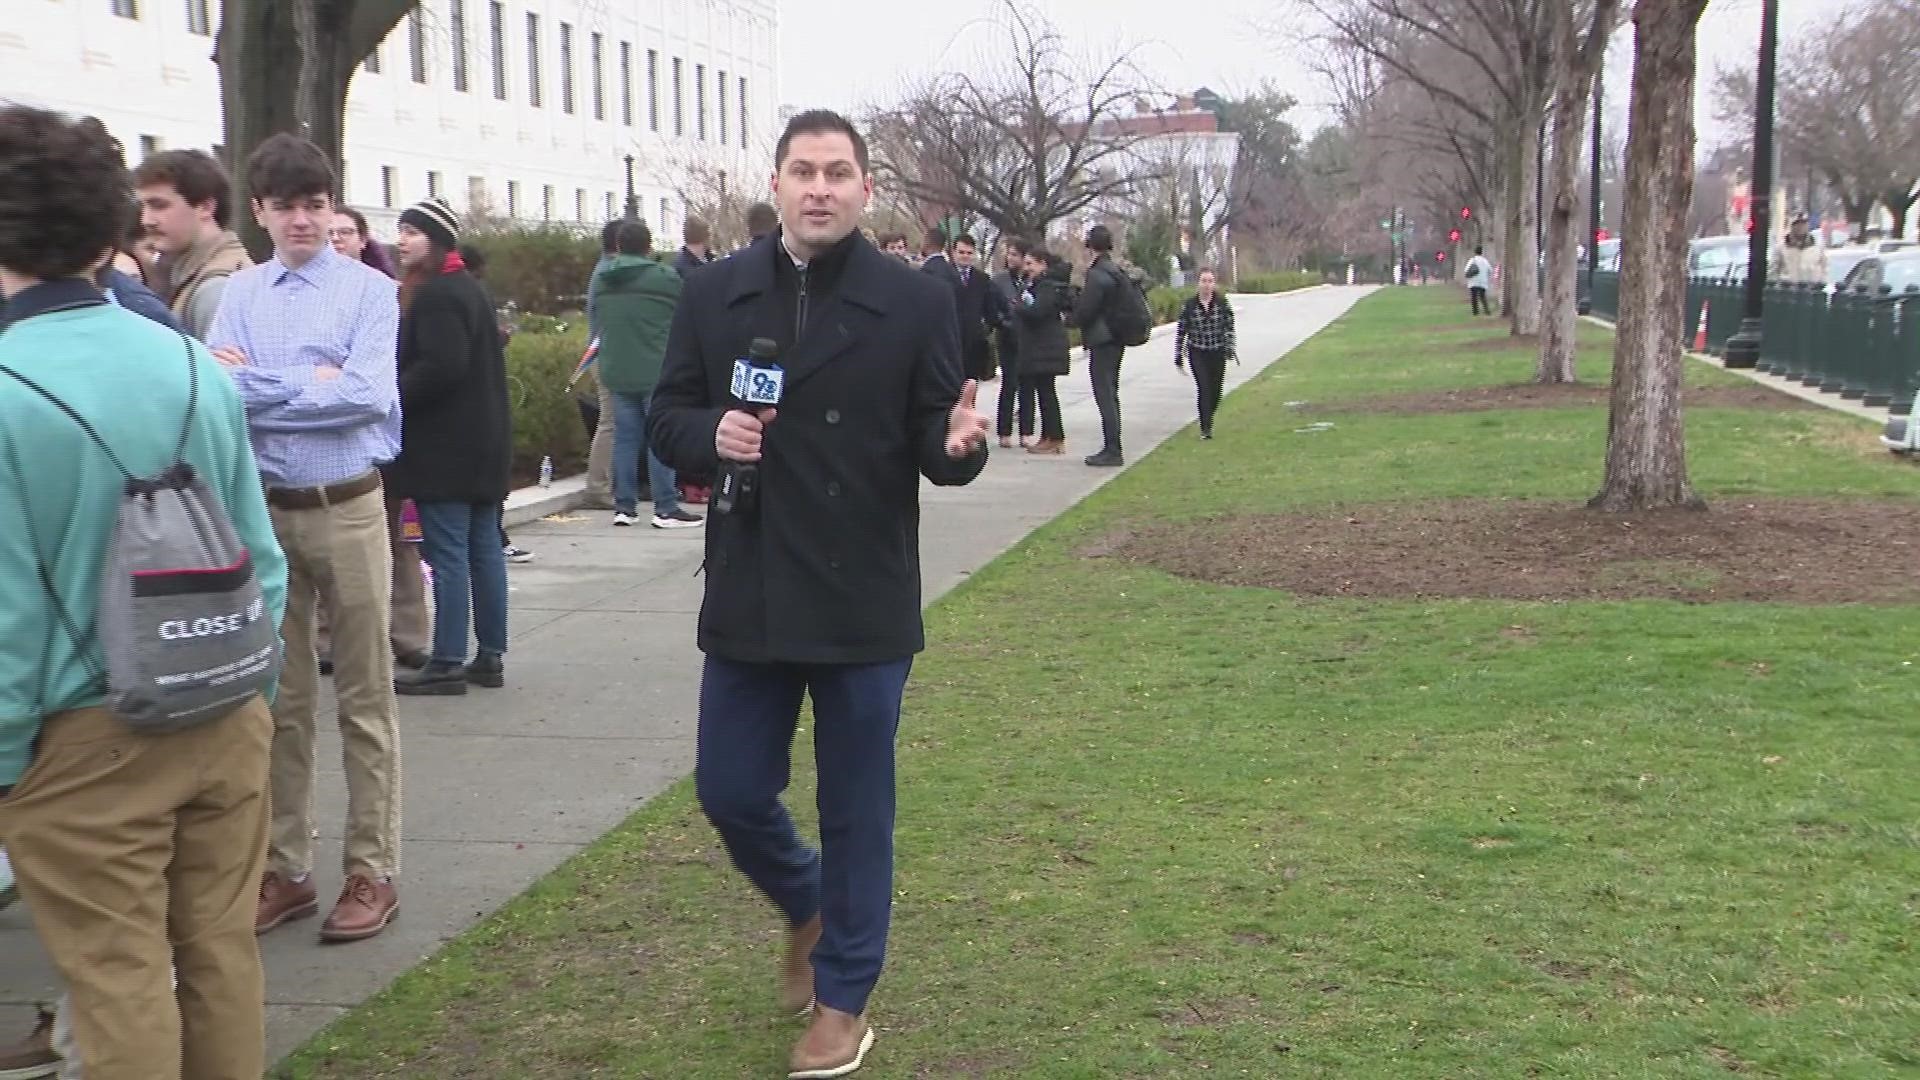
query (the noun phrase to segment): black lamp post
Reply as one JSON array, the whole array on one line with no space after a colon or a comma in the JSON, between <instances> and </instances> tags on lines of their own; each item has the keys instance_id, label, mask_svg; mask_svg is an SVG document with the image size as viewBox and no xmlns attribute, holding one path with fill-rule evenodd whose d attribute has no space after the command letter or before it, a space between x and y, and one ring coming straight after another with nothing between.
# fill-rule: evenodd
<instances>
[{"instance_id":1,"label":"black lamp post","mask_svg":"<svg viewBox=\"0 0 1920 1080\"><path fill-rule=\"evenodd\" d=\"M1748 270L1745 285L1745 308L1740 329L1726 344L1724 360L1728 368L1754 368L1761 353L1763 304L1769 260L1774 153L1773 142L1776 62L1778 27L1778 0L1763 0L1761 41L1758 61L1756 115Z\"/></svg>"},{"instance_id":2,"label":"black lamp post","mask_svg":"<svg viewBox=\"0 0 1920 1080\"><path fill-rule=\"evenodd\" d=\"M640 221L640 208L634 180L634 171L635 157L631 154L626 154L624 158L626 187L625 210L625 219L629 221Z\"/></svg>"}]
</instances>

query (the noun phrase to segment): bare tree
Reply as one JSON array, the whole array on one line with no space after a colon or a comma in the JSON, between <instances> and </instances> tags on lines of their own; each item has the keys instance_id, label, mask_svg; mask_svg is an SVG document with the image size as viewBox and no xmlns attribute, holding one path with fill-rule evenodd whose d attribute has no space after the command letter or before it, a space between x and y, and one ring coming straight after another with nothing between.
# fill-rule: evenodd
<instances>
[{"instance_id":1,"label":"bare tree","mask_svg":"<svg viewBox=\"0 0 1920 1080\"><path fill-rule=\"evenodd\" d=\"M1126 53L1103 63L1085 64L1073 56L1066 38L1027 0L1005 0L997 23L1005 36L1000 46L966 69L935 74L911 89L897 105L877 111L870 120L876 179L897 191L950 212L984 219L1000 232L1040 236L1054 223L1127 196L1146 168L1134 148L1156 132L1150 123L1135 122L1135 106L1148 91Z\"/></svg>"},{"instance_id":2,"label":"bare tree","mask_svg":"<svg viewBox=\"0 0 1920 1080\"><path fill-rule=\"evenodd\" d=\"M1676 269L1684 265L1687 248L1686 222L1694 180L1693 88L1696 69L1697 24L1708 0L1639 0L1634 10L1635 56L1629 120L1623 246L1636 254L1623 262L1604 478L1589 507L1610 511L1705 507L1689 483L1681 402L1682 348L1686 281Z\"/></svg>"},{"instance_id":3,"label":"bare tree","mask_svg":"<svg viewBox=\"0 0 1920 1080\"><path fill-rule=\"evenodd\" d=\"M1540 347L1535 381L1548 384L1576 382L1577 251L1585 217L1580 197L1580 167L1585 149L1584 133L1595 77L1618 21L1620 0L1588 0L1580 5L1568 0L1555 11L1552 56L1554 96L1551 114L1552 163L1548 179L1548 211Z\"/></svg>"},{"instance_id":4,"label":"bare tree","mask_svg":"<svg viewBox=\"0 0 1920 1080\"><path fill-rule=\"evenodd\" d=\"M1864 230L1874 204L1884 205L1895 220L1895 236L1903 236L1920 180L1920 4L1912 0L1871 0L1838 11L1836 20L1787 49L1782 59L1776 94L1776 130L1785 166L1802 166L1823 178L1841 200L1850 221ZM1753 129L1754 85L1750 67L1719 71L1715 83L1716 115L1745 137Z\"/></svg>"},{"instance_id":5,"label":"bare tree","mask_svg":"<svg viewBox=\"0 0 1920 1080\"><path fill-rule=\"evenodd\" d=\"M751 204L761 198L772 170L772 145L762 140L744 160L763 164L746 170L732 169L691 143L670 146L664 155L653 158L648 169L656 182L677 194L688 215L705 221L711 230L711 248L724 253L745 244L748 239L746 215ZM655 247L670 246L670 238L657 237Z\"/></svg>"},{"instance_id":6,"label":"bare tree","mask_svg":"<svg viewBox=\"0 0 1920 1080\"><path fill-rule=\"evenodd\" d=\"M1442 109L1458 110L1492 134L1499 152L1504 281L1513 334L1537 334L1539 314L1537 215L1534 193L1540 166L1538 137L1550 92L1551 13L1567 0L1296 0L1324 23L1324 47L1357 50L1392 74L1426 90Z\"/></svg>"},{"instance_id":7,"label":"bare tree","mask_svg":"<svg viewBox=\"0 0 1920 1080\"><path fill-rule=\"evenodd\" d=\"M323 148L338 173L343 153L345 103L351 78L362 62L417 5L417 0L222 0L221 28L213 53L220 69L224 146L233 180L236 205L245 207L248 199L244 163L258 145L274 134L286 132L302 135ZM265 257L268 242L248 212L236 215L242 237L257 257Z\"/></svg>"}]
</instances>

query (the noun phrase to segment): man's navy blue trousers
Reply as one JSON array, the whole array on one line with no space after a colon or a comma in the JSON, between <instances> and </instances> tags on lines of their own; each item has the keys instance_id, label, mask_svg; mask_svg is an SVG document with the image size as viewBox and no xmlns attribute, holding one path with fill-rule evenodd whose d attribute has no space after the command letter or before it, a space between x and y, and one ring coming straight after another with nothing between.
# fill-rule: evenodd
<instances>
[{"instance_id":1,"label":"man's navy blue trousers","mask_svg":"<svg viewBox=\"0 0 1920 1080\"><path fill-rule=\"evenodd\" d=\"M817 1002L840 1011L861 1015L882 969L890 921L895 807L895 740L911 658L870 665L754 664L707 656L702 677L697 743L696 787L701 806L726 845L733 862L796 926L821 915L823 934L812 954ZM813 698L821 850L803 844L780 797L789 784L792 746L804 694Z\"/></svg>"}]
</instances>

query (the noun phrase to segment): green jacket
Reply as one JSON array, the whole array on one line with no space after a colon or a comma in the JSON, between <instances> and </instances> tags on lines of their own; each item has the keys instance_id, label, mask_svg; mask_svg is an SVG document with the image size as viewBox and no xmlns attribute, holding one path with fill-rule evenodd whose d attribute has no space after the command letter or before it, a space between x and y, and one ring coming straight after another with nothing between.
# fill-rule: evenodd
<instances>
[{"instance_id":1,"label":"green jacket","mask_svg":"<svg viewBox=\"0 0 1920 1080\"><path fill-rule=\"evenodd\" d=\"M669 331L682 289L682 278L669 267L643 256L617 255L595 275L592 289L601 344L596 361L601 382L611 392L634 394L651 392L660 376Z\"/></svg>"}]
</instances>

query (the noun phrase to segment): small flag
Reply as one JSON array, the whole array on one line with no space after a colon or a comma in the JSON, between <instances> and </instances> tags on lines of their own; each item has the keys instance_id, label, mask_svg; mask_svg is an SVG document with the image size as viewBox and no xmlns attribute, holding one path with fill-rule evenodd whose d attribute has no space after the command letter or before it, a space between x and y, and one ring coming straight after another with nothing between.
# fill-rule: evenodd
<instances>
[{"instance_id":1,"label":"small flag","mask_svg":"<svg viewBox=\"0 0 1920 1080\"><path fill-rule=\"evenodd\" d=\"M596 336L589 343L578 364L566 384L569 389L573 387L595 361L600 345L600 339Z\"/></svg>"}]
</instances>

